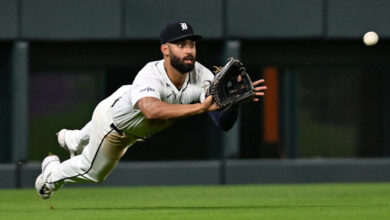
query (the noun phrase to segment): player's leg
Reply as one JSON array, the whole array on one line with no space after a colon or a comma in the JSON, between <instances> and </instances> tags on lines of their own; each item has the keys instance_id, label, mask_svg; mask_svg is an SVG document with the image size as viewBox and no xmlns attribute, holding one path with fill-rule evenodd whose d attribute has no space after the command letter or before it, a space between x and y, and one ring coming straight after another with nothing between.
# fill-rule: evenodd
<instances>
[{"instance_id":1,"label":"player's leg","mask_svg":"<svg viewBox=\"0 0 390 220\"><path fill-rule=\"evenodd\" d=\"M91 122L89 122L80 130L72 130L64 129L60 130L57 134L57 139L60 146L66 150L70 152L70 156L73 157L73 156L81 154L85 146L89 143Z\"/></svg>"},{"instance_id":2,"label":"player's leg","mask_svg":"<svg viewBox=\"0 0 390 220\"><path fill-rule=\"evenodd\" d=\"M38 193L42 198L51 196L52 192L58 189L67 183L94 182L102 182L109 174L116 165L129 146L135 143L136 139L135 137L129 137L124 134L118 134L114 129L110 127L112 120L110 113L110 108L112 100L108 99L100 103L95 110L93 117L90 123L90 139L88 144L84 149L82 154L69 159L58 165L54 166L50 169L42 169L42 173L38 178L42 179L36 182L41 183L36 186Z\"/></svg>"},{"instance_id":3,"label":"player's leg","mask_svg":"<svg viewBox=\"0 0 390 220\"><path fill-rule=\"evenodd\" d=\"M93 182L101 182L110 174L126 151L129 145L135 144L135 138L130 138L124 134L119 134L115 131L111 129L104 134L97 134L94 131L91 136L90 142L85 148L82 154L65 161L51 171L51 175L47 179L48 187L55 191L65 184L70 183Z\"/></svg>"},{"instance_id":4,"label":"player's leg","mask_svg":"<svg viewBox=\"0 0 390 220\"><path fill-rule=\"evenodd\" d=\"M37 192L41 198L46 199L50 198L52 196L53 192L51 189L46 186L46 181L52 170L58 166L59 166L60 162L59 158L55 155L48 155L50 156L46 157L42 163L42 173L38 176L36 180L35 185Z\"/></svg>"},{"instance_id":5,"label":"player's leg","mask_svg":"<svg viewBox=\"0 0 390 220\"><path fill-rule=\"evenodd\" d=\"M81 153L86 145L88 144L90 136L90 122L89 122L80 130L72 130L64 129L60 130L57 134L57 139L60 146L66 150L70 152L70 156L73 157L73 156L81 154ZM110 102L114 102L118 99L126 92L130 89L130 85L124 85L118 89L109 97L105 100L110 100Z\"/></svg>"},{"instance_id":6,"label":"player's leg","mask_svg":"<svg viewBox=\"0 0 390 220\"><path fill-rule=\"evenodd\" d=\"M90 125L93 133L92 133L89 143L85 148L82 154L71 158L67 160L62 163L57 164L49 169L46 169L47 165L45 164L49 157L46 157L42 164L42 173L38 177L36 181L36 189L38 193L41 197L46 199L50 197L56 189L60 188L64 183L66 178L78 177L78 182L87 181L89 180L83 175L88 170L91 163L94 157L93 151L97 151L99 143L96 139L100 137L100 132L94 120L92 120ZM104 135L100 138L103 139Z\"/></svg>"}]
</instances>

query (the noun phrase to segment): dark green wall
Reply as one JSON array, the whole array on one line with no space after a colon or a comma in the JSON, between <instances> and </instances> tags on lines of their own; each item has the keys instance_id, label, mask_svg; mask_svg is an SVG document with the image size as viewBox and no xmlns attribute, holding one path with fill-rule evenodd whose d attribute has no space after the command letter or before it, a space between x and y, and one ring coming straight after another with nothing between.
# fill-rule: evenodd
<instances>
[{"instance_id":1,"label":"dark green wall","mask_svg":"<svg viewBox=\"0 0 390 220\"><path fill-rule=\"evenodd\" d=\"M84 70L105 75L108 80L102 91L111 92L117 88L118 84L130 83L135 73L148 61L161 58L158 40L160 30L168 21L177 19L187 21L193 25L196 32L204 36L205 40L199 43L199 61L209 67L218 64L225 58L223 53L225 40L237 39L241 46L239 50L244 61L251 68L250 72L255 72L267 65L278 65L282 68L300 65L305 66L353 65L362 66L381 65L387 67L389 50L390 24L389 20L390 2L381 0L374 1L364 0L349 1L323 0L202 0L197 1L181 0L167 0L163 1L139 0L0 0L0 42L11 45L23 41L30 48L26 60L29 65L28 72L29 76L46 71L58 70L70 72ZM2 93L0 100L2 107L0 118L2 122L0 145L9 148L0 152L0 161L7 161L7 155L12 148L7 128L11 122L11 110L4 108L10 103L12 91L9 85L13 75L8 68L12 60L8 50L1 61L4 65L0 67L1 80L0 84ZM383 39L377 47L365 47L360 40L364 32L370 30L376 30ZM217 153L208 153L206 148L205 154L216 159ZM248 130L253 130L260 135L259 131L248 126ZM161 151L167 150L162 146Z\"/></svg>"},{"instance_id":2,"label":"dark green wall","mask_svg":"<svg viewBox=\"0 0 390 220\"><path fill-rule=\"evenodd\" d=\"M386 0L377 0L373 1L367 0L328 0L328 32L327 37L332 38L351 38L360 37L368 31L373 30L377 32L382 37L390 37L390 1Z\"/></svg>"},{"instance_id":3,"label":"dark green wall","mask_svg":"<svg viewBox=\"0 0 390 220\"><path fill-rule=\"evenodd\" d=\"M158 39L160 30L164 27L167 22L174 20L188 21L198 33L207 38L221 38L223 35L222 4L223 0L199 0L195 1L187 0L166 0L162 1L148 0L126 0L125 31L125 38L136 38L143 39L147 38Z\"/></svg>"},{"instance_id":4,"label":"dark green wall","mask_svg":"<svg viewBox=\"0 0 390 220\"><path fill-rule=\"evenodd\" d=\"M120 0L59 0L36 0L32 1L24 0L22 4L21 14L22 38L35 39L117 39L120 37L121 27L121 22L120 18L121 14Z\"/></svg>"},{"instance_id":5,"label":"dark green wall","mask_svg":"<svg viewBox=\"0 0 390 220\"><path fill-rule=\"evenodd\" d=\"M369 30L376 30L382 38L390 37L390 2L385 0L354 0L255 0L200 0L196 1L184 0L167 0L163 1L145 0L44 0L19 0L0 0L0 39L15 39L19 37L24 39L63 40L84 40L94 39L98 40L133 39L158 39L159 31L170 20L183 20L192 24L198 33L202 34L206 39L244 38L257 39L294 39L298 38L311 39L359 38Z\"/></svg>"},{"instance_id":6,"label":"dark green wall","mask_svg":"<svg viewBox=\"0 0 390 220\"><path fill-rule=\"evenodd\" d=\"M0 39L10 39L15 38L18 36L18 32L17 5L17 1L15 0L0 0Z\"/></svg>"},{"instance_id":7,"label":"dark green wall","mask_svg":"<svg viewBox=\"0 0 390 220\"><path fill-rule=\"evenodd\" d=\"M242 38L283 38L312 37L317 38L322 36L322 28L323 9L321 0L297 0L293 1L283 0L227 0L227 33L229 37Z\"/></svg>"},{"instance_id":8,"label":"dark green wall","mask_svg":"<svg viewBox=\"0 0 390 220\"><path fill-rule=\"evenodd\" d=\"M166 161L162 162L125 162L121 161L106 180L102 183L96 184L71 184L66 187L92 187L156 185L205 185L228 184L261 184L312 183L319 183L374 182L390 182L390 162L386 159L316 159L302 160L298 159L296 160L226 160L226 167L222 167L220 161L179 161L170 162ZM0 174L3 178L0 182L0 189L9 188L33 188L35 180L41 169L41 163L23 163L18 171L15 166L7 164L0 164ZM223 172L227 180L223 183L220 177Z\"/></svg>"}]
</instances>

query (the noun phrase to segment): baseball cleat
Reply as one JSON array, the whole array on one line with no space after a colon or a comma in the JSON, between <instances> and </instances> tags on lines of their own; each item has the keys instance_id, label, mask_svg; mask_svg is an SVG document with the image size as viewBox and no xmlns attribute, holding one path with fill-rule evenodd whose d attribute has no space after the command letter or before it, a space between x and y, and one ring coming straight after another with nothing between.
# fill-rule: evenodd
<instances>
[{"instance_id":1,"label":"baseball cleat","mask_svg":"<svg viewBox=\"0 0 390 220\"><path fill-rule=\"evenodd\" d=\"M56 132L58 142L60 146L66 150L70 153L70 156L71 158L75 156L76 154L76 152L75 151L70 149L66 142L65 138L65 134L66 134L68 130L67 129L64 129L60 130L57 134Z\"/></svg>"},{"instance_id":2,"label":"baseball cleat","mask_svg":"<svg viewBox=\"0 0 390 220\"><path fill-rule=\"evenodd\" d=\"M53 190L49 188L47 184L46 183L48 178L51 174L52 170L60 164L60 161L57 155L49 155L43 160L42 165L42 172L37 178L35 183L35 187L39 196L43 199L47 199L51 197L53 194Z\"/></svg>"},{"instance_id":3,"label":"baseball cleat","mask_svg":"<svg viewBox=\"0 0 390 220\"><path fill-rule=\"evenodd\" d=\"M45 178L43 173L41 173L37 178L35 184L36 189L39 196L43 199L47 199L51 197L53 193L53 191L48 188L45 183L46 183L46 178Z\"/></svg>"}]
</instances>

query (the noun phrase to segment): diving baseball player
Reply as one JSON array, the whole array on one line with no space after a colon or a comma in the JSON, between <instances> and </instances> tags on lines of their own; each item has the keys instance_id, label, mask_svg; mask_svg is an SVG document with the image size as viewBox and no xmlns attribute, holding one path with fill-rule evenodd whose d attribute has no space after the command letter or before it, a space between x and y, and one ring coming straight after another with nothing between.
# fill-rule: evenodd
<instances>
[{"instance_id":1,"label":"diving baseball player","mask_svg":"<svg viewBox=\"0 0 390 220\"><path fill-rule=\"evenodd\" d=\"M136 142L164 129L171 125L175 120L197 114L208 112L217 126L224 130L231 129L237 118L238 108L220 109L211 96L205 97L207 89L214 76L209 70L196 61L196 42L202 37L193 33L192 26L184 22L170 22L162 31L160 35L162 60L150 62L138 73L132 84L123 86L110 96L99 103L95 109L91 121L80 130L70 130L62 129L58 134L58 140L60 145L70 152L71 158L61 163L57 155L49 155L42 161L42 173L37 177L35 185L38 195L45 199L50 198L54 191L69 183L94 182L102 182L107 177L117 164L128 148ZM253 83L257 96L264 96L265 86L260 86L265 80L259 80ZM253 100L258 102L258 97Z\"/></svg>"}]
</instances>

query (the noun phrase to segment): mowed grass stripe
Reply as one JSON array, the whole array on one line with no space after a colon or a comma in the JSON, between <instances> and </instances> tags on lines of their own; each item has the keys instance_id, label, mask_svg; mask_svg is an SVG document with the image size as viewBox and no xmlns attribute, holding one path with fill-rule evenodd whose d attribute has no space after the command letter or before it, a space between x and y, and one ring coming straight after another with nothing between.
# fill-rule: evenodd
<instances>
[{"instance_id":1,"label":"mowed grass stripe","mask_svg":"<svg viewBox=\"0 0 390 220\"><path fill-rule=\"evenodd\" d=\"M33 189L13 190L0 190L0 219L101 219L256 219L260 218L267 219L313 219L313 217L320 219L390 219L390 183L380 183L370 184L309 184L287 185L244 185L222 186L172 186L144 187L88 188L84 187L76 188L65 188L57 191L50 200L41 200Z\"/></svg>"}]
</instances>

